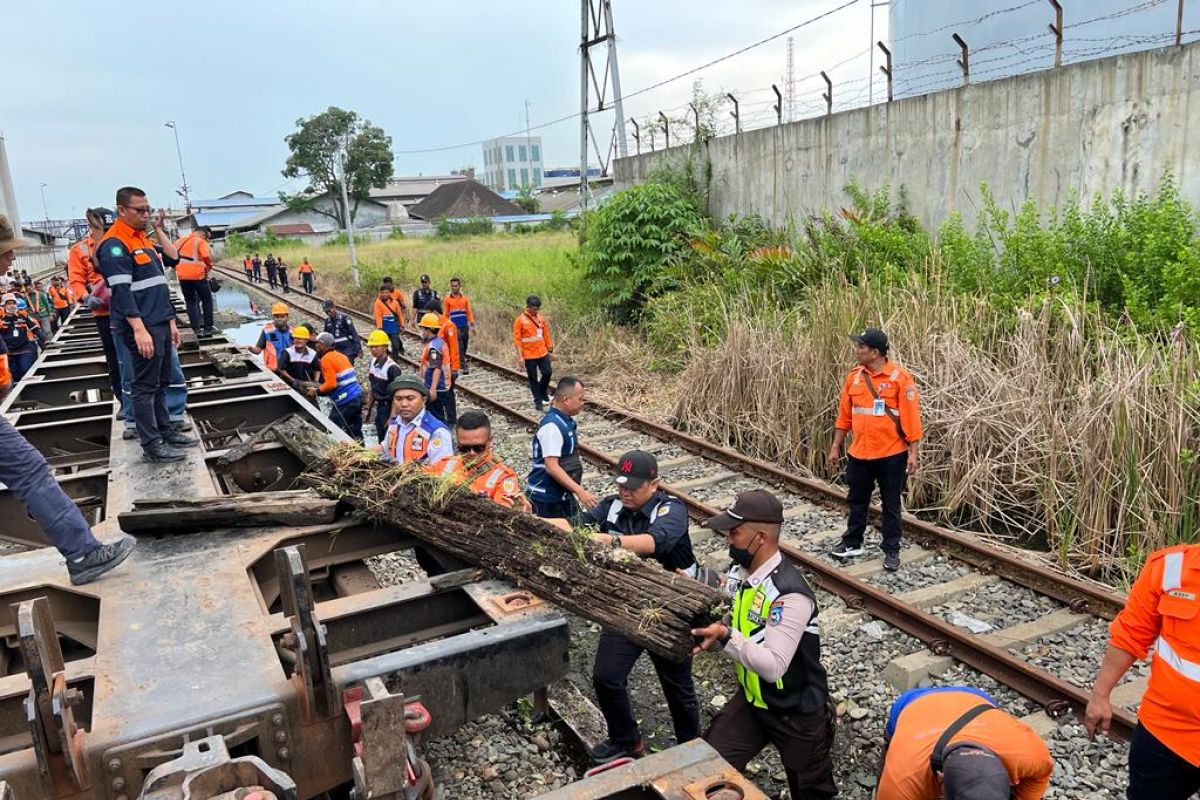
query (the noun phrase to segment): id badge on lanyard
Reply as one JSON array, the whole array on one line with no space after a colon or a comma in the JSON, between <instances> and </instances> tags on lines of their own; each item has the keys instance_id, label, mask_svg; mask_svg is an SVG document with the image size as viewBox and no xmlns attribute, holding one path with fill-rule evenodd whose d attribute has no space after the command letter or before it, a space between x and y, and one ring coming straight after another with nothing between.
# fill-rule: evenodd
<instances>
[{"instance_id":1,"label":"id badge on lanyard","mask_svg":"<svg viewBox=\"0 0 1200 800\"><path fill-rule=\"evenodd\" d=\"M876 398L873 403L873 407L872 412L873 416L880 417L885 415L885 401L881 398Z\"/></svg>"}]
</instances>

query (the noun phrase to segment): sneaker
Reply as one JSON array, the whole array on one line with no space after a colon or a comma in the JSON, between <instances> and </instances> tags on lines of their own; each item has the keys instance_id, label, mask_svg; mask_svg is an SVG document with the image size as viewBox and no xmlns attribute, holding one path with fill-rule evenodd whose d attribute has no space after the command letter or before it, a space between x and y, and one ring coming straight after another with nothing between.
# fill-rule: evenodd
<instances>
[{"instance_id":1,"label":"sneaker","mask_svg":"<svg viewBox=\"0 0 1200 800\"><path fill-rule=\"evenodd\" d=\"M67 567L72 585L81 585L89 583L121 564L133 550L137 542L132 536L124 536L111 543L101 545L90 552L77 562L68 561Z\"/></svg>"},{"instance_id":2,"label":"sneaker","mask_svg":"<svg viewBox=\"0 0 1200 800\"><path fill-rule=\"evenodd\" d=\"M862 546L852 546L841 542L835 549L831 551L831 555L836 558L843 559L860 556L864 554L864 550Z\"/></svg>"},{"instance_id":3,"label":"sneaker","mask_svg":"<svg viewBox=\"0 0 1200 800\"><path fill-rule=\"evenodd\" d=\"M645 750L643 741L639 739L631 745L620 745L615 743L610 739L606 739L591 750L589 755L596 764L605 764L624 757L637 758L642 756Z\"/></svg>"},{"instance_id":4,"label":"sneaker","mask_svg":"<svg viewBox=\"0 0 1200 800\"><path fill-rule=\"evenodd\" d=\"M167 463L180 461L186 459L186 454L182 451L175 448L161 441L143 449L143 460L153 463Z\"/></svg>"},{"instance_id":5,"label":"sneaker","mask_svg":"<svg viewBox=\"0 0 1200 800\"><path fill-rule=\"evenodd\" d=\"M890 552L884 554L884 569L890 572L894 572L898 570L900 566L900 558L898 553L894 552Z\"/></svg>"},{"instance_id":6,"label":"sneaker","mask_svg":"<svg viewBox=\"0 0 1200 800\"><path fill-rule=\"evenodd\" d=\"M136 428L126 427L122 433L122 439L128 441L134 440L138 438L138 436Z\"/></svg>"},{"instance_id":7,"label":"sneaker","mask_svg":"<svg viewBox=\"0 0 1200 800\"><path fill-rule=\"evenodd\" d=\"M193 430L193 424L184 419L174 420L170 423L175 432L185 432Z\"/></svg>"},{"instance_id":8,"label":"sneaker","mask_svg":"<svg viewBox=\"0 0 1200 800\"><path fill-rule=\"evenodd\" d=\"M199 444L199 439L187 435L176 430L171 433L163 437L163 441L167 444L174 447L191 447Z\"/></svg>"}]
</instances>

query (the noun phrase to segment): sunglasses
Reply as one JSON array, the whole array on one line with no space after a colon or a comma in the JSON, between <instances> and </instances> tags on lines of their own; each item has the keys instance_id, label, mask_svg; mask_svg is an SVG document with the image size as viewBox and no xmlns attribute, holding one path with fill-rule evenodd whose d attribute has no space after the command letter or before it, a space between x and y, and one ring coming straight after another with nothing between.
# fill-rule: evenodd
<instances>
[{"instance_id":1,"label":"sunglasses","mask_svg":"<svg viewBox=\"0 0 1200 800\"><path fill-rule=\"evenodd\" d=\"M465 453L481 454L487 451L489 445L486 443L483 444L473 445L467 445L459 444L459 450Z\"/></svg>"}]
</instances>

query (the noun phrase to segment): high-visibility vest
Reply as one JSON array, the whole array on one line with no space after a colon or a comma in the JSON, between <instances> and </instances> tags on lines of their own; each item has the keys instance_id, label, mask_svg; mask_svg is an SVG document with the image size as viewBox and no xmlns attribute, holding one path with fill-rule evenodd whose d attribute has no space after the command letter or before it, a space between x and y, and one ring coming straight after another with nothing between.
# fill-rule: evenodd
<instances>
[{"instance_id":1,"label":"high-visibility vest","mask_svg":"<svg viewBox=\"0 0 1200 800\"><path fill-rule=\"evenodd\" d=\"M198 233L192 233L180 240L176 245L180 259L175 269L177 277L181 280L204 280L208 267L202 259L203 238Z\"/></svg>"},{"instance_id":2,"label":"high-visibility vest","mask_svg":"<svg viewBox=\"0 0 1200 800\"><path fill-rule=\"evenodd\" d=\"M386 457L399 462L415 461L419 463L428 463L431 446L440 449L451 441L450 431L433 414L423 410L417 424L401 438L399 432L404 423L399 417L394 417L390 420L383 444L383 452Z\"/></svg>"},{"instance_id":3,"label":"high-visibility vest","mask_svg":"<svg viewBox=\"0 0 1200 800\"><path fill-rule=\"evenodd\" d=\"M51 298L54 308L58 309L68 307L71 297L71 292L67 287L63 286L58 287L51 285L48 290L49 297Z\"/></svg>"},{"instance_id":4,"label":"high-visibility vest","mask_svg":"<svg viewBox=\"0 0 1200 800\"><path fill-rule=\"evenodd\" d=\"M520 493L519 479L515 471L507 465L490 459L471 470L466 469L464 458L459 454L444 458L429 468L432 474L454 481L458 485L468 484L471 492L488 498L506 508L512 508L514 500Z\"/></svg>"},{"instance_id":5,"label":"high-visibility vest","mask_svg":"<svg viewBox=\"0 0 1200 800\"><path fill-rule=\"evenodd\" d=\"M263 335L265 340L263 354L264 364L272 371L276 371L278 362L278 354L292 345L293 339L290 329L282 331L278 330L273 322L264 326Z\"/></svg>"}]
</instances>

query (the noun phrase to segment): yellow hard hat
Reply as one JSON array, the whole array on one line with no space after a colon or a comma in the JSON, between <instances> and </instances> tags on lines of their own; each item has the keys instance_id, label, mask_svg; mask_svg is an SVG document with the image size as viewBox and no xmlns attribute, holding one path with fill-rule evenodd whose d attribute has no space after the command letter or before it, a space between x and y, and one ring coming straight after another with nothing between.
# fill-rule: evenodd
<instances>
[{"instance_id":1,"label":"yellow hard hat","mask_svg":"<svg viewBox=\"0 0 1200 800\"><path fill-rule=\"evenodd\" d=\"M287 315L289 312L287 305L281 302L276 302L271 307L271 315Z\"/></svg>"},{"instance_id":2,"label":"yellow hard hat","mask_svg":"<svg viewBox=\"0 0 1200 800\"><path fill-rule=\"evenodd\" d=\"M436 330L440 329L441 323L437 314L430 312L426 312L421 318L419 324L420 327Z\"/></svg>"},{"instance_id":3,"label":"yellow hard hat","mask_svg":"<svg viewBox=\"0 0 1200 800\"><path fill-rule=\"evenodd\" d=\"M311 332L304 326L297 326L292 329L292 334L294 339L306 339L311 338Z\"/></svg>"},{"instance_id":4,"label":"yellow hard hat","mask_svg":"<svg viewBox=\"0 0 1200 800\"><path fill-rule=\"evenodd\" d=\"M367 340L367 346L388 346L391 344L389 336L383 330L375 330L370 333Z\"/></svg>"}]
</instances>

